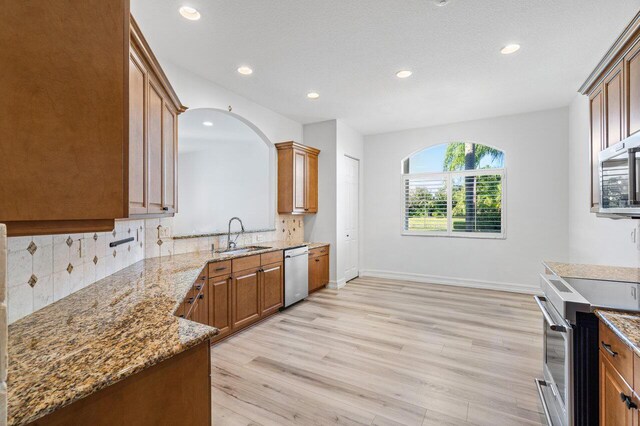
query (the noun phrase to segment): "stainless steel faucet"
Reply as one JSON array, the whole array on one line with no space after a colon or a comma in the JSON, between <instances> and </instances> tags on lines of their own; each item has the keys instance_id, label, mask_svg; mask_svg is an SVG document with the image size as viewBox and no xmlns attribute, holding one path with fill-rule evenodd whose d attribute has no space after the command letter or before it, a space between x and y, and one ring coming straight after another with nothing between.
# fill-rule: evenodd
<instances>
[{"instance_id":1,"label":"stainless steel faucet","mask_svg":"<svg viewBox=\"0 0 640 426\"><path fill-rule=\"evenodd\" d=\"M229 222L228 227L228 231L227 242L228 242L227 246L227 250L230 250L233 246L235 249L236 245L236 244L235 240L231 242L231 225L234 220L236 220L240 223L241 229L240 233L239 234L243 233L245 230L241 219L237 217L232 217ZM236 239L237 241L237 236Z\"/></svg>"}]
</instances>

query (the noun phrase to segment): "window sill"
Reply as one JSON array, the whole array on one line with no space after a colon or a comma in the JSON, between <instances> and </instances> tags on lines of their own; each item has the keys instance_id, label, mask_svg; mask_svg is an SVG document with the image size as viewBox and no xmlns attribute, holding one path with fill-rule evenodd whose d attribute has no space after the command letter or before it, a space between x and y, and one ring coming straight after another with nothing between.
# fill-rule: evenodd
<instances>
[{"instance_id":1,"label":"window sill","mask_svg":"<svg viewBox=\"0 0 640 426\"><path fill-rule=\"evenodd\" d=\"M483 239L502 240L506 240L506 233L497 234L487 233L462 233L458 234L443 232L441 233L435 232L402 231L401 236L433 237L463 239Z\"/></svg>"}]
</instances>

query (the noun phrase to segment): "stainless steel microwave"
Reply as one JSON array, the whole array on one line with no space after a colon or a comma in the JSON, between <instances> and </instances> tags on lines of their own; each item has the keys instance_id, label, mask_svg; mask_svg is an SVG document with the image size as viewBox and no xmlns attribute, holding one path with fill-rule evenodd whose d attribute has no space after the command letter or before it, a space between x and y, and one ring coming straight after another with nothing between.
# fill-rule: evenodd
<instances>
[{"instance_id":1,"label":"stainless steel microwave","mask_svg":"<svg viewBox=\"0 0 640 426\"><path fill-rule=\"evenodd\" d=\"M600 152L599 157L600 206L599 213L640 218L640 181L637 176L640 171L640 134L636 134Z\"/></svg>"}]
</instances>

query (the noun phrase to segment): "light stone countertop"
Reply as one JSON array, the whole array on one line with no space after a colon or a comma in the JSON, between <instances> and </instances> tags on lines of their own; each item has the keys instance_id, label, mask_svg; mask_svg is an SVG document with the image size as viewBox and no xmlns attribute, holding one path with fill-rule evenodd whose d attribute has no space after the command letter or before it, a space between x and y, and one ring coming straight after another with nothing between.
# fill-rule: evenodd
<instances>
[{"instance_id":1,"label":"light stone countertop","mask_svg":"<svg viewBox=\"0 0 640 426\"><path fill-rule=\"evenodd\" d=\"M640 268L611 266L587 264L576 264L546 261L542 264L559 276L565 278L572 278L596 280L613 281L636 283L640 283Z\"/></svg>"},{"instance_id":2,"label":"light stone countertop","mask_svg":"<svg viewBox=\"0 0 640 426\"><path fill-rule=\"evenodd\" d=\"M205 251L143 260L101 280L9 325L8 413L8 424L13 425L28 423L180 353L217 335L218 329L176 317L174 313L207 263L263 253L304 245L315 248L327 245L323 243L264 242L259 244L270 249L229 256Z\"/></svg>"},{"instance_id":3,"label":"light stone countertop","mask_svg":"<svg viewBox=\"0 0 640 426\"><path fill-rule=\"evenodd\" d=\"M629 312L604 309L596 309L595 313L604 323L634 351L637 356L640 356L640 312Z\"/></svg>"}]
</instances>

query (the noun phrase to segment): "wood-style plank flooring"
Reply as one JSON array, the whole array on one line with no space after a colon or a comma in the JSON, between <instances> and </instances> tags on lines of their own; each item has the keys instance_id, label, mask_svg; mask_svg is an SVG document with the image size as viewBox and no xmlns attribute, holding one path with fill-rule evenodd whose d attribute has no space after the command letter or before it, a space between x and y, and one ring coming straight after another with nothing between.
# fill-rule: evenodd
<instances>
[{"instance_id":1,"label":"wood-style plank flooring","mask_svg":"<svg viewBox=\"0 0 640 426\"><path fill-rule=\"evenodd\" d=\"M458 425L539 425L545 422L533 379L541 376L542 354L541 316L530 296L502 292L370 278L358 278L339 291L325 290L315 293L304 302L212 347L212 405L214 425Z\"/></svg>"}]
</instances>

